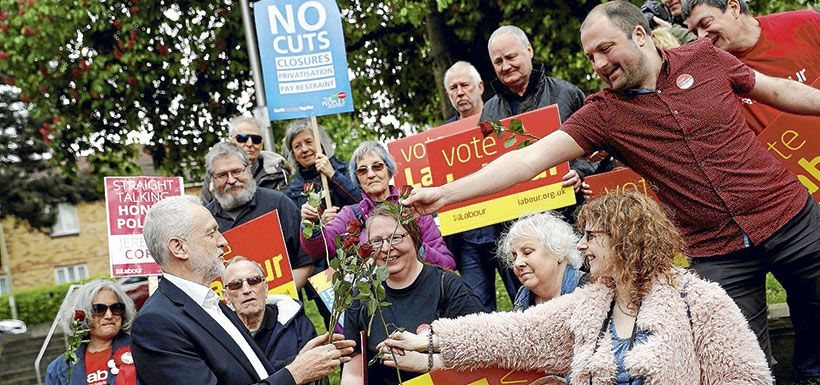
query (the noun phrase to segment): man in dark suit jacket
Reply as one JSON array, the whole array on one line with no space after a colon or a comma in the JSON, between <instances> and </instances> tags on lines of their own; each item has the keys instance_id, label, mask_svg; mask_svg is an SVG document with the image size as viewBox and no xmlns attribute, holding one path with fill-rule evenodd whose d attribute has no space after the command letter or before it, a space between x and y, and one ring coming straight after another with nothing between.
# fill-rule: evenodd
<instances>
[{"instance_id":1,"label":"man in dark suit jacket","mask_svg":"<svg viewBox=\"0 0 820 385\"><path fill-rule=\"evenodd\" d=\"M302 384L324 377L343 362L348 362L353 343L336 334L333 344L324 344L325 336L314 338L300 352L291 364L274 372L237 316L225 306L209 288L209 284L224 271L222 255L227 242L218 231L216 221L195 197L184 196L164 199L151 208L145 218L144 235L148 248L163 271L164 276L156 293L150 297L136 318L132 328L132 350L139 382L144 385L189 384L220 384L231 385L254 384L283 385Z\"/></svg>"}]
</instances>

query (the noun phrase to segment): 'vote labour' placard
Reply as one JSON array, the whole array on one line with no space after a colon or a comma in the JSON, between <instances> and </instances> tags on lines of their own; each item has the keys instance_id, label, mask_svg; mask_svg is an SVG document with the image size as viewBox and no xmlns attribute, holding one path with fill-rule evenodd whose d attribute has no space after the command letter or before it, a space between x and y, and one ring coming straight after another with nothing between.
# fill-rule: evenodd
<instances>
[{"instance_id":1,"label":"'vote labour' placard","mask_svg":"<svg viewBox=\"0 0 820 385\"><path fill-rule=\"evenodd\" d=\"M228 242L228 246L223 257L226 262L236 256L243 256L259 263L264 273L268 289L268 294L286 294L298 300L298 294L294 281L288 254L278 214L276 210L268 213L222 233ZM217 279L209 286L224 299L222 279Z\"/></svg>"},{"instance_id":2,"label":"'vote labour' placard","mask_svg":"<svg viewBox=\"0 0 820 385\"><path fill-rule=\"evenodd\" d=\"M816 202L820 203L820 130L820 117L814 116L807 116L782 113L774 120L758 135L758 139L767 147L768 152L781 162L796 175L797 179L806 187ZM820 89L820 79L816 79L812 87Z\"/></svg>"},{"instance_id":3,"label":"'vote labour' placard","mask_svg":"<svg viewBox=\"0 0 820 385\"><path fill-rule=\"evenodd\" d=\"M447 235L481 227L517 218L523 214L550 210L571 205L576 203L572 187L561 187L562 177L569 172L569 163L563 163L537 175L532 179L493 194L446 206L439 211L439 217L442 235ZM426 146L433 185L438 186L471 174L502 155L517 148L517 144L509 148L503 146L504 142L514 135L508 132L500 139L493 134L485 137L477 127L476 129L431 141ZM513 118L520 120L526 132L540 138L545 136L559 128L560 120L557 106L553 105L501 120L505 128ZM525 140L518 137L518 142Z\"/></svg>"},{"instance_id":4,"label":"'vote labour' placard","mask_svg":"<svg viewBox=\"0 0 820 385\"><path fill-rule=\"evenodd\" d=\"M484 368L471 371L443 370L437 370L405 382L406 385L494 385L507 384L526 385L534 383L539 379L546 376L543 372L532 371L528 372L496 368Z\"/></svg>"},{"instance_id":5,"label":"'vote labour' placard","mask_svg":"<svg viewBox=\"0 0 820 385\"><path fill-rule=\"evenodd\" d=\"M387 144L388 150L396 162L396 172L394 179L396 186L410 185L416 188L433 186L430 168L426 151L426 144L433 140L459 133L477 129L478 121L480 116L477 114L472 116L426 130L417 134L396 140Z\"/></svg>"},{"instance_id":6,"label":"'vote labour' placard","mask_svg":"<svg viewBox=\"0 0 820 385\"><path fill-rule=\"evenodd\" d=\"M255 23L270 120L292 119L353 111L353 104L348 76L348 68L341 19L337 4L331 0L262 0L254 4Z\"/></svg>"},{"instance_id":7,"label":"'vote labour' placard","mask_svg":"<svg viewBox=\"0 0 820 385\"><path fill-rule=\"evenodd\" d=\"M184 193L181 177L141 177L104 177L108 236L111 275L115 277L140 276L161 274L160 269L149 252L142 235L144 219L147 212L155 203L167 197L178 196Z\"/></svg>"}]
</instances>

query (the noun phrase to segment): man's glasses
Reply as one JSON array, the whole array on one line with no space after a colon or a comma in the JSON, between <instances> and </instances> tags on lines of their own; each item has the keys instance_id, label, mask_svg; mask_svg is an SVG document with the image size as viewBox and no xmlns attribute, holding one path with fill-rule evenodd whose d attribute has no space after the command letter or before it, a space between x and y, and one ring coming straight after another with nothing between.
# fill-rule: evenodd
<instances>
[{"instance_id":1,"label":"man's glasses","mask_svg":"<svg viewBox=\"0 0 820 385\"><path fill-rule=\"evenodd\" d=\"M225 285L228 289L233 291L240 290L243 286L243 282L247 282L250 287L256 286L264 281L264 277L260 275L256 275L248 278L234 280L229 283Z\"/></svg>"},{"instance_id":2,"label":"man's glasses","mask_svg":"<svg viewBox=\"0 0 820 385\"><path fill-rule=\"evenodd\" d=\"M239 143L246 143L249 139L253 142L252 143L257 145L262 143L263 138L261 135L249 134L239 134L235 135L235 140Z\"/></svg>"},{"instance_id":3,"label":"man's glasses","mask_svg":"<svg viewBox=\"0 0 820 385\"><path fill-rule=\"evenodd\" d=\"M122 303L115 303L110 305L100 304L92 304L91 307L94 316L104 316L109 309L114 316L120 316L124 313L125 309L125 305Z\"/></svg>"},{"instance_id":4,"label":"man's glasses","mask_svg":"<svg viewBox=\"0 0 820 385\"><path fill-rule=\"evenodd\" d=\"M395 245L401 243L406 236L410 234L404 233L402 234L395 234L383 239L375 239L368 242L374 249L379 249L383 246L386 241L391 245Z\"/></svg>"},{"instance_id":5,"label":"man's glasses","mask_svg":"<svg viewBox=\"0 0 820 385\"><path fill-rule=\"evenodd\" d=\"M372 169L374 173L375 173L379 172L383 170L385 166L385 163L376 163L372 165L368 167L369 166L362 166L358 167L355 171L356 175L362 177L366 176L368 174L368 170Z\"/></svg>"},{"instance_id":6,"label":"man's glasses","mask_svg":"<svg viewBox=\"0 0 820 385\"><path fill-rule=\"evenodd\" d=\"M607 235L609 234L609 232L605 230L585 230L584 233L583 237L581 239L582 242L587 242L587 243L591 242L596 238L598 234Z\"/></svg>"},{"instance_id":7,"label":"man's glasses","mask_svg":"<svg viewBox=\"0 0 820 385\"><path fill-rule=\"evenodd\" d=\"M224 181L228 180L229 176L233 176L236 179L245 172L247 166L245 166L240 169L237 169L220 173L214 175L214 179L218 181Z\"/></svg>"}]
</instances>

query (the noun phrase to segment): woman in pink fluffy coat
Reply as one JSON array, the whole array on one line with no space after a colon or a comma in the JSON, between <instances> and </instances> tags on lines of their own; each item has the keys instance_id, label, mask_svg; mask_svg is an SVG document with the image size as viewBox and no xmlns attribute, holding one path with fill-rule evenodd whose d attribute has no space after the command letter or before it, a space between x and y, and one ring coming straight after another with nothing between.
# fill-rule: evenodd
<instances>
[{"instance_id":1,"label":"woman in pink fluffy coat","mask_svg":"<svg viewBox=\"0 0 820 385\"><path fill-rule=\"evenodd\" d=\"M495 366L520 370L534 370L569 375L571 384L659 384L666 385L715 384L772 384L772 377L764 355L739 309L723 289L673 265L673 257L683 253L683 242L680 235L659 205L642 193L608 194L584 206L578 214L578 228L584 235L577 246L590 266L591 283L573 292L529 309L523 313L496 313L465 316L455 319L441 319L432 323L432 334L418 335L407 332L396 333L383 343L400 351L396 362L389 360L384 363L417 371L444 368L465 370Z\"/></svg>"}]
</instances>

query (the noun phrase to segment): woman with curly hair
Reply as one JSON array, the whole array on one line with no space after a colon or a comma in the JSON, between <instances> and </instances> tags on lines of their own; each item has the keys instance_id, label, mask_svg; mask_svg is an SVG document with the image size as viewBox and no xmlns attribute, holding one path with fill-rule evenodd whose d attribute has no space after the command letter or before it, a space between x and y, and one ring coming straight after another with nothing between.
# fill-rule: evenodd
<instances>
[{"instance_id":1,"label":"woman with curly hair","mask_svg":"<svg viewBox=\"0 0 820 385\"><path fill-rule=\"evenodd\" d=\"M683 242L679 233L659 205L643 194L629 192L606 195L583 206L579 213L577 225L583 236L578 246L590 267L591 283L568 294L531 308L522 313L501 313L474 315L453 319L440 319L432 324L433 334L417 335L406 332L396 333L382 344L399 350L398 362L386 361L386 365L405 367L429 367L467 370L495 366L519 370L533 370L568 375L572 384L772 384L772 378L765 357L741 312L728 295L716 284L702 280L692 273L673 266L673 258L683 252Z\"/></svg>"}]
</instances>

